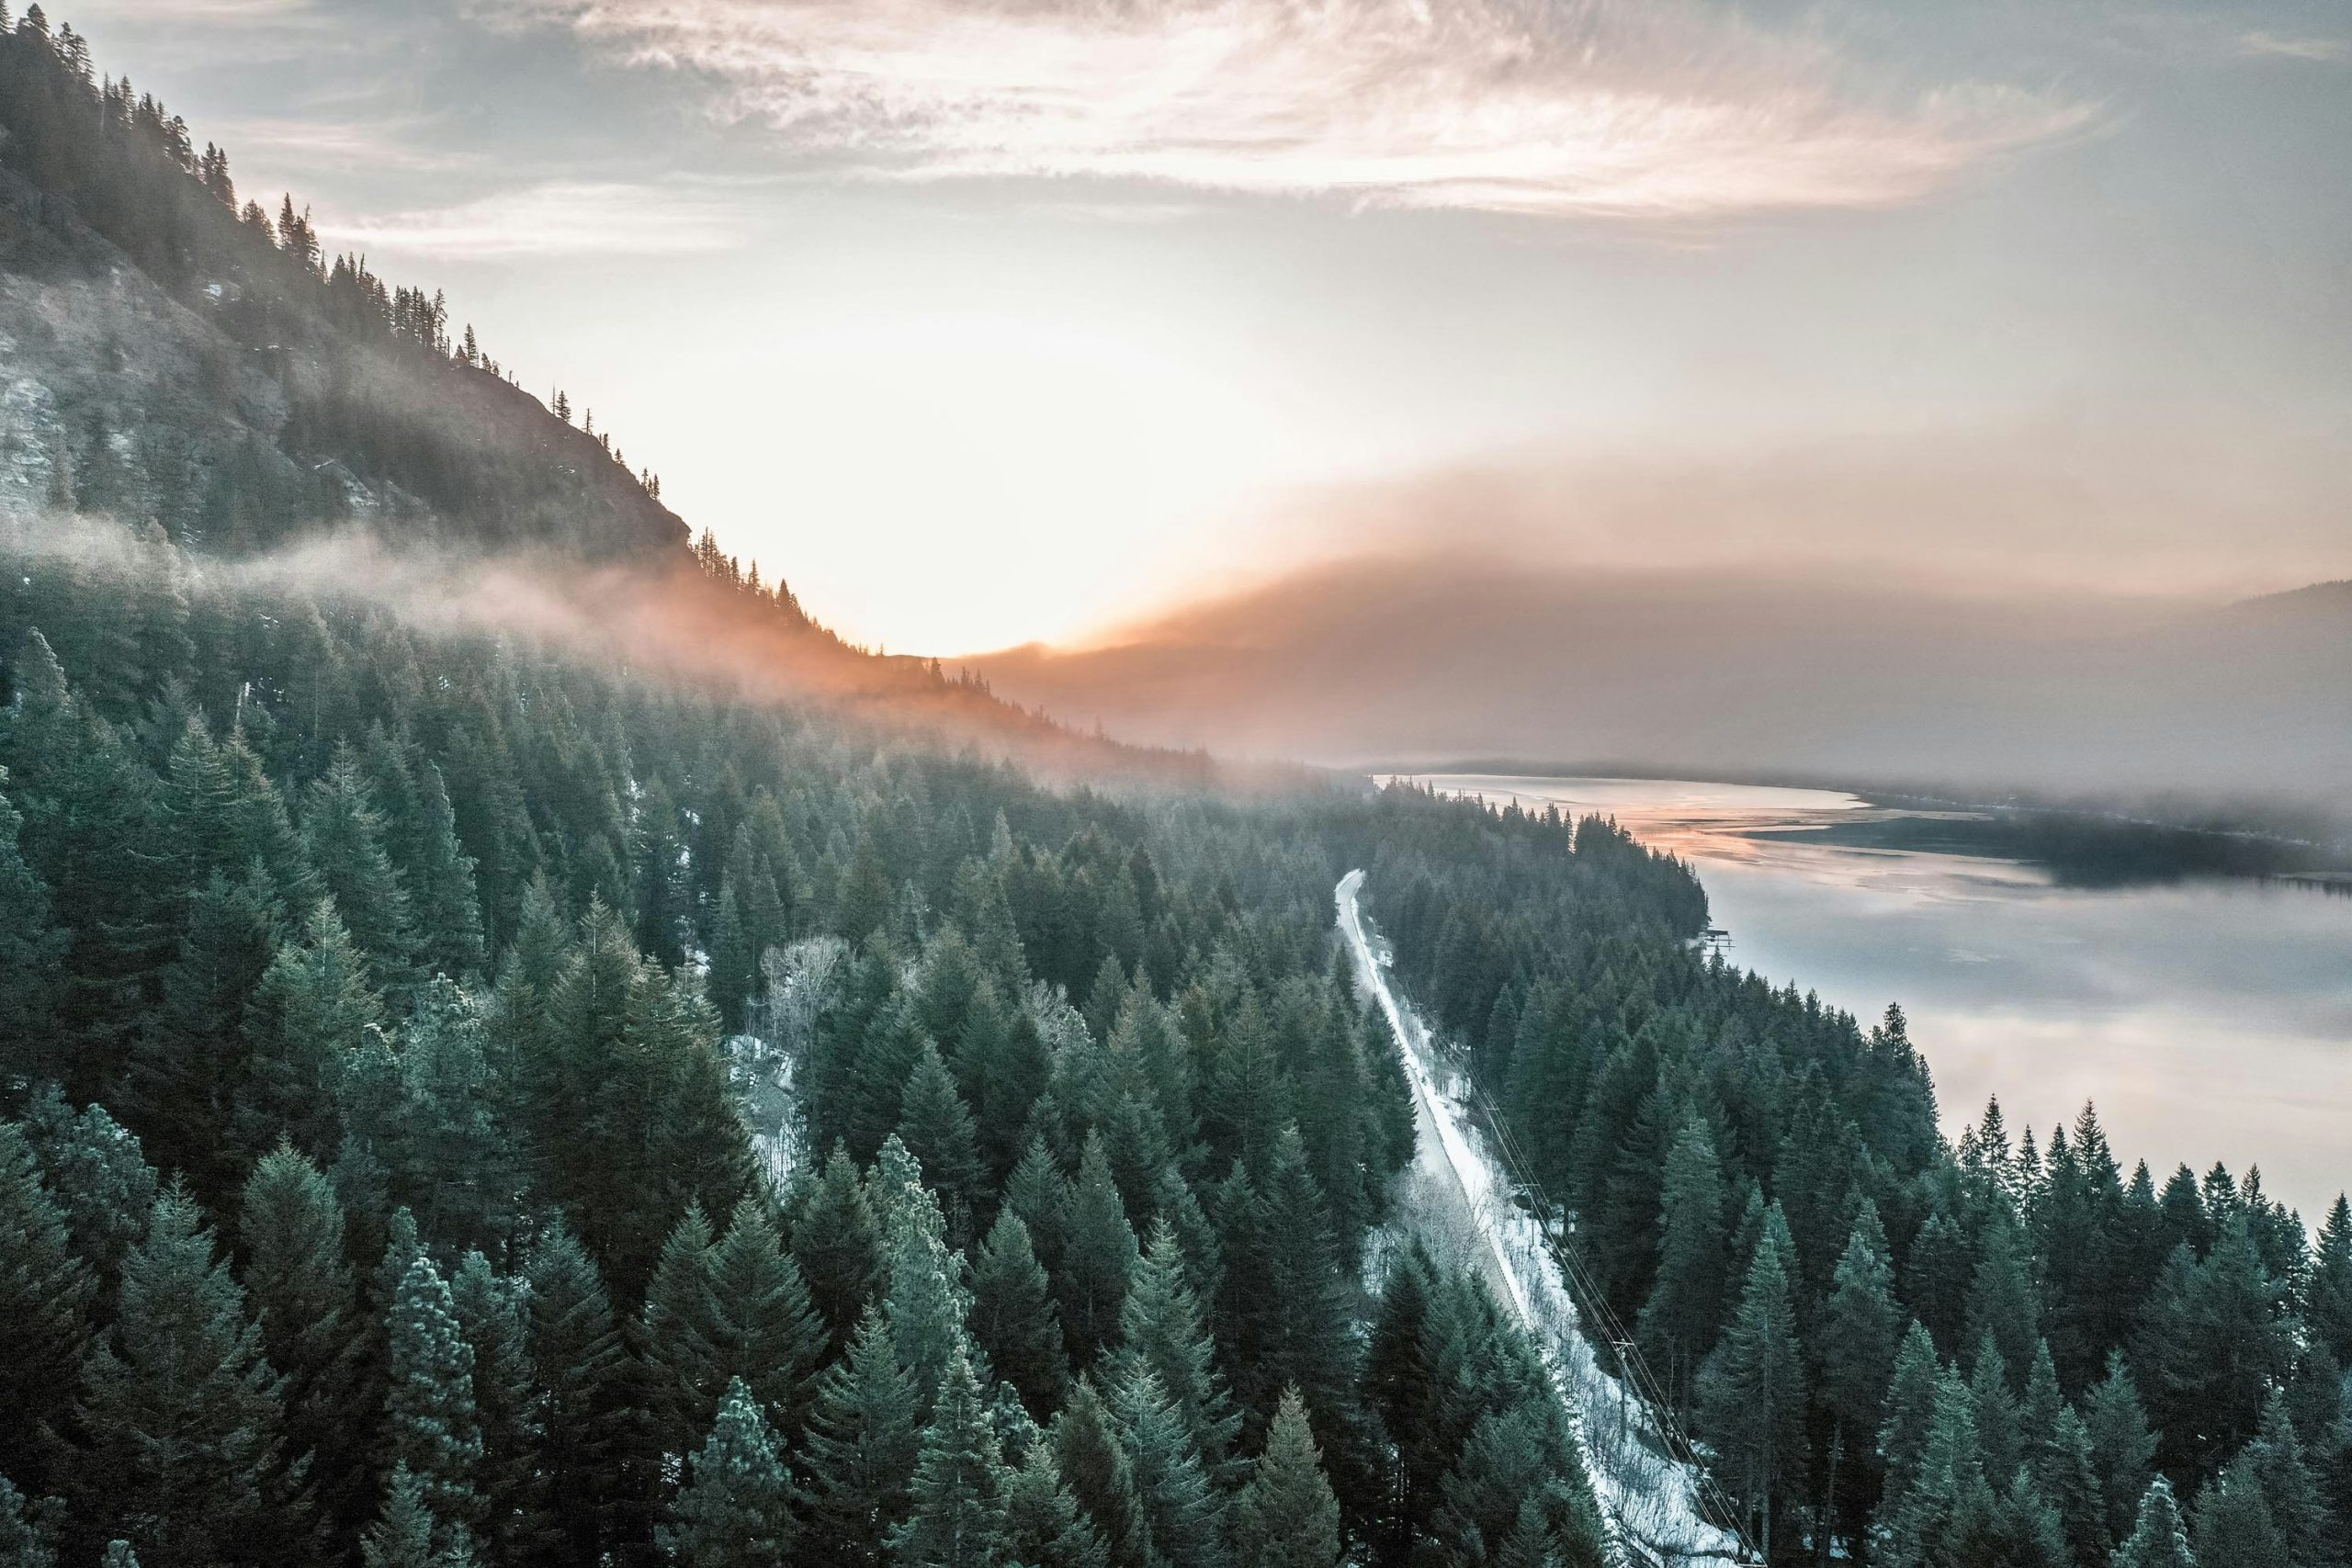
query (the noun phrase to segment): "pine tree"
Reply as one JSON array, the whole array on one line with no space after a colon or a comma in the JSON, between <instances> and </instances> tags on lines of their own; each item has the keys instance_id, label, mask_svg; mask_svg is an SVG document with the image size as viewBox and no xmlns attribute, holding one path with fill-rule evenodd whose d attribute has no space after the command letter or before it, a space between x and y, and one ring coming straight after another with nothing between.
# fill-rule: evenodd
<instances>
[{"instance_id":1,"label":"pine tree","mask_svg":"<svg viewBox=\"0 0 2352 1568\"><path fill-rule=\"evenodd\" d=\"M714 1238L710 1224L698 1206L690 1206L664 1240L648 1290L636 1341L648 1381L648 1406L665 1452L690 1452L698 1434L707 1434L724 1385L716 1381L716 1310L711 1283Z\"/></svg>"},{"instance_id":2,"label":"pine tree","mask_svg":"<svg viewBox=\"0 0 2352 1568\"><path fill-rule=\"evenodd\" d=\"M339 749L326 774L310 786L303 819L303 833L311 862L366 961L369 983L379 991L395 991L409 981L415 948L408 889L385 848L386 826L356 752L346 747Z\"/></svg>"},{"instance_id":3,"label":"pine tree","mask_svg":"<svg viewBox=\"0 0 2352 1568\"><path fill-rule=\"evenodd\" d=\"M44 1075L56 1028L56 1007L62 994L64 958L70 939L54 922L49 889L26 863L17 847L21 818L4 795L0 795L0 1070L13 1079L30 1079ZM0 789L8 784L6 769L0 769Z\"/></svg>"},{"instance_id":4,"label":"pine tree","mask_svg":"<svg viewBox=\"0 0 2352 1568\"><path fill-rule=\"evenodd\" d=\"M384 1015L381 1000L368 982L366 964L330 900L323 899L309 913L300 942L282 942L256 990L247 1030L253 1040L253 1078L237 1107L238 1130L244 1145L259 1153L286 1137L312 1156L327 1156L337 1144L336 1095L346 1067L380 1032Z\"/></svg>"},{"instance_id":5,"label":"pine tree","mask_svg":"<svg viewBox=\"0 0 2352 1568\"><path fill-rule=\"evenodd\" d=\"M910 1517L891 1536L892 1560L910 1568L993 1568L1004 1562L1003 1467L1001 1455L968 1359L959 1351L951 1361L922 1443L911 1486Z\"/></svg>"},{"instance_id":6,"label":"pine tree","mask_svg":"<svg viewBox=\"0 0 2352 1568\"><path fill-rule=\"evenodd\" d=\"M2313 1337L2326 1346L2340 1366L2352 1361L2352 1203L2340 1192L2319 1231L2304 1294L2304 1314Z\"/></svg>"},{"instance_id":7,"label":"pine tree","mask_svg":"<svg viewBox=\"0 0 2352 1568\"><path fill-rule=\"evenodd\" d=\"M1891 1510L1918 1481L1934 1418L1939 1368L1932 1340L1923 1325L1912 1322L1897 1352L1884 1404L1885 1416L1877 1438L1883 1474L1881 1501L1882 1514Z\"/></svg>"},{"instance_id":8,"label":"pine tree","mask_svg":"<svg viewBox=\"0 0 2352 1568\"><path fill-rule=\"evenodd\" d=\"M79 1422L93 1444L74 1476L81 1517L98 1528L143 1543L153 1568L198 1568L213 1563L263 1561L288 1531L290 1502L265 1496L278 1461L283 1428L277 1378L262 1357L261 1334L190 1198L176 1185L155 1199L146 1239L124 1261L117 1325L110 1338L93 1348L84 1365Z\"/></svg>"},{"instance_id":9,"label":"pine tree","mask_svg":"<svg viewBox=\"0 0 2352 1568\"><path fill-rule=\"evenodd\" d=\"M389 1480L382 1511L361 1540L362 1568L469 1568L473 1560L463 1527L451 1528L438 1521L430 1502L428 1483L413 1472L404 1461L396 1464Z\"/></svg>"},{"instance_id":10,"label":"pine tree","mask_svg":"<svg viewBox=\"0 0 2352 1568\"><path fill-rule=\"evenodd\" d=\"M1788 1233L1775 1205L1750 1263L1739 1303L1720 1343L1701 1371L1699 1388L1703 1424L1724 1455L1740 1495L1761 1524L1760 1533L1769 1555L1773 1517L1801 1478L1806 1390L1790 1292Z\"/></svg>"},{"instance_id":11,"label":"pine tree","mask_svg":"<svg viewBox=\"0 0 2352 1568\"><path fill-rule=\"evenodd\" d=\"M2112 1560L2112 1568L2199 1568L2169 1483L2160 1476L2152 1483L2138 1504L2135 1522L2128 1538L2117 1548Z\"/></svg>"},{"instance_id":12,"label":"pine tree","mask_svg":"<svg viewBox=\"0 0 2352 1568\"><path fill-rule=\"evenodd\" d=\"M707 1441L693 1459L690 1477L673 1507L673 1527L662 1532L662 1544L681 1568L779 1568L789 1560L791 1531L789 1479L758 1402L741 1377L730 1380Z\"/></svg>"},{"instance_id":13,"label":"pine tree","mask_svg":"<svg viewBox=\"0 0 2352 1568\"><path fill-rule=\"evenodd\" d=\"M1111 1568L1109 1551L1063 1480L1049 1442L1034 1441L1020 1465L1008 1473L1004 1485L1004 1538L1007 1560L1036 1568Z\"/></svg>"},{"instance_id":14,"label":"pine tree","mask_svg":"<svg viewBox=\"0 0 2352 1568\"><path fill-rule=\"evenodd\" d=\"M2335 1547L2334 1526L2288 1412L2284 1394L2275 1391L2266 1403L2259 1435L2243 1452L2241 1461L2259 1488L2290 1560L2297 1563L2318 1564L2341 1558Z\"/></svg>"},{"instance_id":15,"label":"pine tree","mask_svg":"<svg viewBox=\"0 0 2352 1568\"><path fill-rule=\"evenodd\" d=\"M1724 1308L1726 1235L1722 1174L1705 1122L1695 1115L1683 1128L1667 1159L1661 1194L1659 1260L1657 1280L1636 1322L1636 1333L1653 1364L1664 1370L1670 1388L1680 1393L1715 1337Z\"/></svg>"},{"instance_id":16,"label":"pine tree","mask_svg":"<svg viewBox=\"0 0 2352 1568\"><path fill-rule=\"evenodd\" d=\"M2151 1480L2156 1446L2133 1379L2121 1352L2110 1353L2106 1377L2089 1393L2085 1409L2091 1441L2093 1461L2105 1506L2109 1536L2120 1538L2130 1529ZM2166 1506L2171 1506L2171 1494L2166 1492Z\"/></svg>"},{"instance_id":17,"label":"pine tree","mask_svg":"<svg viewBox=\"0 0 2352 1568\"><path fill-rule=\"evenodd\" d=\"M247 1260L243 1279L269 1365L282 1375L288 1454L305 1458L331 1541L346 1546L375 1507L376 1478L367 1444L357 1437L369 1424L377 1393L367 1375L367 1344L359 1319L356 1280L345 1256L345 1213L331 1186L311 1160L283 1145L258 1164L244 1189L238 1237Z\"/></svg>"},{"instance_id":18,"label":"pine tree","mask_svg":"<svg viewBox=\"0 0 2352 1568\"><path fill-rule=\"evenodd\" d=\"M477 1479L481 1506L478 1531L492 1556L502 1562L517 1561L541 1546L547 1525L537 1471L539 1416L526 1321L526 1285L496 1274L481 1250L467 1252L449 1283L455 1317L473 1355L472 1392L484 1447Z\"/></svg>"},{"instance_id":19,"label":"pine tree","mask_svg":"<svg viewBox=\"0 0 2352 1568\"><path fill-rule=\"evenodd\" d=\"M593 1263L570 1231L558 1224L541 1236L528 1268L529 1340L536 1388L543 1392L537 1444L539 1481L556 1507L557 1547L532 1561L546 1563L597 1562L616 1531L616 1517L625 1498L626 1439L632 1402L628 1362L605 1287Z\"/></svg>"},{"instance_id":20,"label":"pine tree","mask_svg":"<svg viewBox=\"0 0 2352 1568\"><path fill-rule=\"evenodd\" d=\"M901 1096L897 1133L910 1153L918 1160L945 1210L951 1246L967 1243L979 1197L981 1170L978 1156L977 1125L936 1048L926 1040Z\"/></svg>"},{"instance_id":21,"label":"pine tree","mask_svg":"<svg viewBox=\"0 0 2352 1568\"><path fill-rule=\"evenodd\" d=\"M237 882L215 873L185 898L177 952L162 975L162 1002L135 1036L119 1098L123 1115L159 1166L185 1173L201 1199L224 1199L244 1168L243 1152L223 1131L232 1128L246 1065L246 1022L250 1005L280 944L281 904L267 873L256 863Z\"/></svg>"},{"instance_id":22,"label":"pine tree","mask_svg":"<svg viewBox=\"0 0 2352 1568\"><path fill-rule=\"evenodd\" d=\"M0 1427L0 1472L38 1487L45 1475L45 1431L65 1414L73 1391L56 1369L73 1366L81 1355L89 1331L85 1315L96 1287L85 1264L74 1254L64 1216L44 1186L31 1148L16 1122L0 1122L0 1407L13 1413Z\"/></svg>"},{"instance_id":23,"label":"pine tree","mask_svg":"<svg viewBox=\"0 0 2352 1568\"><path fill-rule=\"evenodd\" d=\"M1241 1421L1214 1361L1214 1348L1185 1275L1184 1258L1165 1219L1156 1220L1121 1313L1122 1342L1109 1360L1107 1375L1114 1385L1144 1371L1153 1374L1175 1408L1211 1479L1227 1480Z\"/></svg>"},{"instance_id":24,"label":"pine tree","mask_svg":"<svg viewBox=\"0 0 2352 1568\"><path fill-rule=\"evenodd\" d=\"M1017 1213L1003 1209L978 1253L973 1266L970 1332L995 1373L1012 1386L1034 1418L1046 1419L1062 1402L1069 1385L1064 1337L1052 1296L1050 1280L1032 1250L1028 1229Z\"/></svg>"},{"instance_id":25,"label":"pine tree","mask_svg":"<svg viewBox=\"0 0 2352 1568\"><path fill-rule=\"evenodd\" d=\"M2271 1511L2250 1455L2243 1455L2206 1485L2198 1497L2194 1535L2196 1560L2200 1568L2270 1568L2297 1562Z\"/></svg>"},{"instance_id":26,"label":"pine tree","mask_svg":"<svg viewBox=\"0 0 2352 1568\"><path fill-rule=\"evenodd\" d=\"M847 1345L859 1317L877 1292L883 1272L879 1227L858 1175L844 1148L836 1145L819 1177L797 1195L790 1228L790 1249L802 1272L813 1304L830 1330L830 1355L837 1356Z\"/></svg>"},{"instance_id":27,"label":"pine tree","mask_svg":"<svg viewBox=\"0 0 2352 1568\"><path fill-rule=\"evenodd\" d=\"M733 1212L725 1237L709 1252L709 1359L715 1379L745 1381L770 1426L788 1443L799 1434L827 1348L827 1336L799 1269L784 1249L763 1201L747 1195Z\"/></svg>"},{"instance_id":28,"label":"pine tree","mask_svg":"<svg viewBox=\"0 0 2352 1568\"><path fill-rule=\"evenodd\" d=\"M1824 1387L1820 1391L1832 1417L1829 1461L1834 1505L1858 1515L1867 1507L1870 1489L1857 1484L1871 1473L1874 1437L1883 1419L1903 1319L1893 1295L1893 1266L1875 1205L1865 1197L1833 1276L1833 1290L1820 1314L1816 1338Z\"/></svg>"},{"instance_id":29,"label":"pine tree","mask_svg":"<svg viewBox=\"0 0 2352 1568\"><path fill-rule=\"evenodd\" d=\"M1120 1438L1111 1412L1089 1379L1079 1380L1069 1400L1055 1416L1048 1432L1055 1462L1077 1503L1114 1562L1123 1564L1137 1561L1144 1545L1140 1535L1143 1527L1133 1467Z\"/></svg>"},{"instance_id":30,"label":"pine tree","mask_svg":"<svg viewBox=\"0 0 2352 1568\"><path fill-rule=\"evenodd\" d=\"M1129 1284L1139 1256L1136 1237L1110 1170L1106 1148L1098 1134L1090 1134L1083 1148L1078 1179L1070 1198L1066 1247L1053 1271L1073 1366L1083 1371L1114 1341Z\"/></svg>"},{"instance_id":31,"label":"pine tree","mask_svg":"<svg viewBox=\"0 0 2352 1568\"><path fill-rule=\"evenodd\" d=\"M1166 1562L1172 1568L1223 1568L1227 1560L1223 1535L1223 1511L1177 1410L1152 1372L1138 1369L1112 1386L1109 1403L1133 1480L1137 1538L1144 1551Z\"/></svg>"},{"instance_id":32,"label":"pine tree","mask_svg":"<svg viewBox=\"0 0 2352 1568\"><path fill-rule=\"evenodd\" d=\"M408 1464L437 1519L472 1523L481 1506L474 1478L482 1460L483 1440L473 1393L474 1355L458 1325L448 1286L427 1257L419 1252L404 1271L387 1324L390 1359L385 1414L390 1453L395 1462Z\"/></svg>"},{"instance_id":33,"label":"pine tree","mask_svg":"<svg viewBox=\"0 0 2352 1568\"><path fill-rule=\"evenodd\" d=\"M888 1326L877 1312L869 1312L857 1327L846 1358L831 1368L822 1379L810 1420L808 1456L808 1525L804 1548L813 1562L871 1565L882 1562L891 1531L903 1517L921 1448L914 1384L898 1357Z\"/></svg>"},{"instance_id":34,"label":"pine tree","mask_svg":"<svg viewBox=\"0 0 2352 1568\"><path fill-rule=\"evenodd\" d=\"M475 878L476 861L465 852L458 835L456 818L440 766L427 761L420 778L422 818L415 854L407 870L419 942L419 959L425 972L457 977L481 973L488 956Z\"/></svg>"},{"instance_id":35,"label":"pine tree","mask_svg":"<svg viewBox=\"0 0 2352 1568\"><path fill-rule=\"evenodd\" d=\"M1988 1228L1968 1297L1966 1320L1969 1343L1974 1347L1989 1338L2006 1367L2019 1377L2030 1364L2041 1335L2027 1241L2016 1225L2001 1222Z\"/></svg>"},{"instance_id":36,"label":"pine tree","mask_svg":"<svg viewBox=\"0 0 2352 1568\"><path fill-rule=\"evenodd\" d=\"M1323 1472L1300 1395L1294 1388L1283 1392L1270 1428L1266 1448L1233 1507L1232 1542L1238 1562L1260 1568L1336 1568L1340 1550L1339 1505Z\"/></svg>"}]
</instances>

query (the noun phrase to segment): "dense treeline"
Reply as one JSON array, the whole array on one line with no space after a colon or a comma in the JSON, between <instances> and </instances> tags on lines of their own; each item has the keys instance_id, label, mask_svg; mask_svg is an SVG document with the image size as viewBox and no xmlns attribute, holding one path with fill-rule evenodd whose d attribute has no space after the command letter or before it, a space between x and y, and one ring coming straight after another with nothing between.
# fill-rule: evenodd
<instances>
[{"instance_id":1,"label":"dense treeline","mask_svg":"<svg viewBox=\"0 0 2352 1568\"><path fill-rule=\"evenodd\" d=\"M1631 882L1668 902L1591 918L1594 904L1546 857L1465 825L1443 855L1386 855L1367 882L1407 980L1459 1039L1543 1184L1572 1214L1577 1242L1611 1307L1713 1453L1717 1472L1782 1559L1837 1551L1886 1564L2165 1562L2320 1567L2344 1562L2352 1530L2352 1438L2344 1368L2352 1357L2352 1212L2339 1197L2317 1235L2263 1191L2258 1173L2121 1170L2092 1108L2046 1138L2008 1134L1996 1101L1954 1146L1938 1135L1933 1087L1897 1009L1866 1033L1851 1019L1645 931L1690 938L1704 925L1695 889Z\"/></svg>"},{"instance_id":2,"label":"dense treeline","mask_svg":"<svg viewBox=\"0 0 2352 1568\"><path fill-rule=\"evenodd\" d=\"M0 1356L12 1420L0 1438L0 1529L29 1561L95 1562L118 1540L150 1568L243 1562L1106 1564L1599 1562L1603 1530L1542 1359L1476 1282L1440 1272L1383 1222L1414 1134L1397 1059L1360 1007L1331 937L1331 885L1375 848L1442 855L1463 824L1419 800L1319 797L1240 807L1203 796L1046 792L1008 766L876 741L843 721L597 670L509 638L424 635L377 606L258 591L162 543L98 558L12 551L0 619L9 703L0 713L0 1037L14 1121L0 1125ZM1541 824L1526 828L1595 923L1687 892L1687 878L1596 827L1582 851ZM777 1183L747 1130L741 1098L772 1062L752 1024L790 1061L809 1152Z\"/></svg>"},{"instance_id":3,"label":"dense treeline","mask_svg":"<svg viewBox=\"0 0 2352 1568\"><path fill-rule=\"evenodd\" d=\"M575 428L569 397L558 390L544 408L483 353L469 324L455 334L442 295L381 279L360 254L329 255L307 210L284 195L274 212L238 196L225 151L208 142L199 152L185 121L124 79L97 75L85 40L33 6L13 23L0 4L0 267L41 287L0 290L0 320L23 373L41 388L23 430L0 442L0 458L35 461L47 502L156 521L175 539L220 553L264 550L321 525L359 521L402 537L424 532L480 546L555 542L577 553L631 558L673 547L686 536L650 471L634 470L589 412Z\"/></svg>"}]
</instances>

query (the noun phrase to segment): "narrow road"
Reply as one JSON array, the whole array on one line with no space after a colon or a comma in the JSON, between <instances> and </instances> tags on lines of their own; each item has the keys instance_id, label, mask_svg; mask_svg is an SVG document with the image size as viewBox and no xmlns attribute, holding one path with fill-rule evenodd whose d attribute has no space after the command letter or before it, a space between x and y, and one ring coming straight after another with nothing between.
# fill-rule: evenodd
<instances>
[{"instance_id":1,"label":"narrow road","mask_svg":"<svg viewBox=\"0 0 2352 1568\"><path fill-rule=\"evenodd\" d=\"M1645 1406L1599 1364L1539 1222L1517 1205L1502 1163L1488 1153L1459 1077L1414 1010L1399 998L1389 976L1386 944L1370 931L1359 906L1364 873L1358 869L1341 879L1334 891L1338 922L1364 987L1386 1019L1415 1096L1419 1132L1414 1166L1402 1177L1399 1208L1406 1225L1437 1258L1480 1272L1499 1302L1507 1303L1544 1355L1575 1427L1604 1515L1623 1548L1638 1562L1724 1563L1742 1561L1737 1539L1703 1518L1694 1502L1701 1477L1668 1453Z\"/></svg>"}]
</instances>

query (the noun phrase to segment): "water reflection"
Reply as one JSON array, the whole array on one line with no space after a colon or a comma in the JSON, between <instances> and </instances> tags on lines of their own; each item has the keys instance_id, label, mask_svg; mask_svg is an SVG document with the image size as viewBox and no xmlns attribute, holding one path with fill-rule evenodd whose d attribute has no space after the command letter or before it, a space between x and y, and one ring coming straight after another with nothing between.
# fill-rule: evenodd
<instances>
[{"instance_id":1,"label":"water reflection","mask_svg":"<svg viewBox=\"0 0 2352 1568\"><path fill-rule=\"evenodd\" d=\"M1997 1092L2013 1126L2025 1117L2041 1135L2093 1099L2121 1156L2147 1158L2160 1181L2174 1163L2260 1165L2268 1190L2313 1217L2352 1177L2352 903L2293 883L2223 877L2104 888L2071 885L2014 858L1868 841L1964 842L1967 814L1897 811L1839 792L1672 781L1440 775L1420 782L1489 800L1611 815L1641 839L1688 859L1704 882L1715 923L1730 931L1730 958L1777 981L1793 981L1867 1020L1899 1000L1935 1070L1947 1131L1955 1132Z\"/></svg>"}]
</instances>

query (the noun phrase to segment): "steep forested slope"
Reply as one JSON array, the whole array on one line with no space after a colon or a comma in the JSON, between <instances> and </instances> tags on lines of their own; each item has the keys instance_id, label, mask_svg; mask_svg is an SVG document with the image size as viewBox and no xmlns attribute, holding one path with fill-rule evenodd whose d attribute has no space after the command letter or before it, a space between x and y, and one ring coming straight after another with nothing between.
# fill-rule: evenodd
<instances>
[{"instance_id":1,"label":"steep forested slope","mask_svg":"<svg viewBox=\"0 0 2352 1568\"><path fill-rule=\"evenodd\" d=\"M28 14L24 24L0 29L0 504L74 504L158 524L181 543L227 553L264 549L318 528L358 522L389 536L491 547L551 543L579 556L628 559L683 547L687 530L604 438L574 427L508 381L436 294L385 283L357 256L329 257L289 196L274 218L237 197L225 152L193 149L186 125L122 80L95 80L85 45Z\"/></svg>"},{"instance_id":2,"label":"steep forested slope","mask_svg":"<svg viewBox=\"0 0 2352 1568\"><path fill-rule=\"evenodd\" d=\"M1871 1031L1700 955L1706 903L1689 872L1611 829L1390 792L1207 793L1207 764L1078 739L916 661L870 660L816 629L787 593L684 534L614 455L455 346L434 300L318 260L290 202L266 225L233 210L225 162L30 17L0 33L0 275L9 418L0 440L0 1562L91 1563L972 1563L1075 1568L1596 1563L1607 1549L1570 1426L1536 1353L1475 1280L1437 1268L1388 1222L1413 1123L1396 1058L1361 1009L1329 927L1332 884L1358 866L1411 989L1461 1041L1597 1278L1781 1561L2166 1562L2177 1506L2205 1566L2337 1561L2352 1499L2341 1368L2352 1349L2352 1216L2339 1204L2316 1245L2247 1178L2120 1175L2092 1116L2041 1149L1987 1119L1952 1149L1898 1015ZM780 1184L755 1160L739 1100L782 1059L804 1157Z\"/></svg>"},{"instance_id":3,"label":"steep forested slope","mask_svg":"<svg viewBox=\"0 0 2352 1568\"><path fill-rule=\"evenodd\" d=\"M0 715L0 876L7 885L0 1042L17 1120L0 1125L0 1366L8 1370L5 1516L82 1562L118 1538L152 1565L303 1558L513 1562L1326 1562L1346 1540L1384 1561L1597 1560L1593 1505L1541 1364L1478 1287L1384 1247L1385 1290L1364 1292L1367 1244L1412 1138L1396 1060L1361 1014L1329 931L1329 886L1349 863L1453 826L1421 801L1323 795L1242 807L1195 795L1048 793L1010 768L898 743L830 714L652 682L509 637L419 629L374 606L232 583L158 546L96 569L20 549L8 559L15 698ZM1600 832L1579 854L1555 824L1512 828L1633 940L1659 940L1694 908L1686 874ZM814 1161L783 1191L758 1179L736 1105L727 1031L748 1021L791 1051Z\"/></svg>"}]
</instances>

